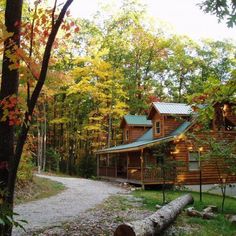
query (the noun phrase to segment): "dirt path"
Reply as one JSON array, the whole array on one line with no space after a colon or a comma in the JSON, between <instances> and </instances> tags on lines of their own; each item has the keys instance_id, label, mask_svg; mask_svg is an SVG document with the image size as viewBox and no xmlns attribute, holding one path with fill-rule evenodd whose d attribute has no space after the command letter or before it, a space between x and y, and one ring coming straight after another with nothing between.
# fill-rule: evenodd
<instances>
[{"instance_id":1,"label":"dirt path","mask_svg":"<svg viewBox=\"0 0 236 236\"><path fill-rule=\"evenodd\" d=\"M20 218L29 222L25 227L26 231L37 230L49 226L58 225L63 222L72 220L80 215L80 214L102 202L108 197L114 194L120 193L126 191L118 186L115 186L106 182L89 180L88 179L60 177L39 175L39 177L44 177L56 181L63 183L67 189L61 193L55 196L40 200L18 205L15 207L14 211L20 214ZM25 235L25 232L19 229L14 229L13 235Z\"/></svg>"}]
</instances>

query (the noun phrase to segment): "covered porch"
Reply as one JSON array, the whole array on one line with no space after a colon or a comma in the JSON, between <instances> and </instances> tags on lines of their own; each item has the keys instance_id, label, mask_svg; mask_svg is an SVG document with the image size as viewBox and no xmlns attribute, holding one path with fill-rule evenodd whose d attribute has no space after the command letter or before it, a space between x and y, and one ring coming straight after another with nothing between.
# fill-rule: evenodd
<instances>
[{"instance_id":1,"label":"covered porch","mask_svg":"<svg viewBox=\"0 0 236 236\"><path fill-rule=\"evenodd\" d=\"M175 167L167 170L164 166L170 162L172 158L170 150L174 140L179 135L189 126L189 122L183 124L168 136L156 139L152 138L152 128L148 131L140 138L136 142L121 145L105 149L100 150L96 153L97 155L97 176L108 179L112 179L118 181L131 183L140 185L143 187L146 185L153 185L174 184L176 179L176 171ZM163 150L163 143L170 147L169 151Z\"/></svg>"},{"instance_id":2,"label":"covered porch","mask_svg":"<svg viewBox=\"0 0 236 236\"><path fill-rule=\"evenodd\" d=\"M160 164L160 159L166 158L160 156L158 157L153 155L152 149L148 148L138 150L129 152L112 153L106 154L101 154L97 156L97 175L103 178L113 180L120 182L126 182L143 186L146 185L156 185L165 183L166 184L173 184L175 179L175 175L171 172L166 173L163 180L163 171Z\"/></svg>"}]
</instances>

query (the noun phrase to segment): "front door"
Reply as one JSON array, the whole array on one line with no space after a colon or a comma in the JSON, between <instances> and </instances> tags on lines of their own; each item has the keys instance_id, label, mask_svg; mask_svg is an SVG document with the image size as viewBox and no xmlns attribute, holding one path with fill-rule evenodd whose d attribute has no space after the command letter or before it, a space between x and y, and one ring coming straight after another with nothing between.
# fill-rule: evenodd
<instances>
[{"instance_id":1,"label":"front door","mask_svg":"<svg viewBox=\"0 0 236 236\"><path fill-rule=\"evenodd\" d=\"M127 158L124 156L119 156L117 159L117 177L120 178L125 178L126 180L127 176Z\"/></svg>"}]
</instances>

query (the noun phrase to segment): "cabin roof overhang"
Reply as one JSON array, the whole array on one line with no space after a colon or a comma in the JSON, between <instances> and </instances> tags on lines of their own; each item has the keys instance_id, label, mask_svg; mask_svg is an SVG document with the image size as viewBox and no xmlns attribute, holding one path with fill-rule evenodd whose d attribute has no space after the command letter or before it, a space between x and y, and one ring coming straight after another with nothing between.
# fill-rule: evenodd
<instances>
[{"instance_id":1,"label":"cabin roof overhang","mask_svg":"<svg viewBox=\"0 0 236 236\"><path fill-rule=\"evenodd\" d=\"M148 147L153 146L160 143L167 142L174 140L175 137L173 136L170 136L166 137L150 141L138 141L133 143L127 144L122 145L106 149L97 151L96 154L100 154L115 153L129 152L133 151L137 151Z\"/></svg>"},{"instance_id":2,"label":"cabin roof overhang","mask_svg":"<svg viewBox=\"0 0 236 236\"><path fill-rule=\"evenodd\" d=\"M145 148L160 144L160 143L169 142L175 139L176 138L181 134L185 132L191 127L193 123L188 121L186 121L182 124L174 131L169 135L165 137L154 139L150 136L152 133L152 129L150 129L141 137L136 141L132 143L126 144L121 145L113 147L100 150L97 151L96 154L100 154L117 153L128 152L141 150Z\"/></svg>"}]
</instances>

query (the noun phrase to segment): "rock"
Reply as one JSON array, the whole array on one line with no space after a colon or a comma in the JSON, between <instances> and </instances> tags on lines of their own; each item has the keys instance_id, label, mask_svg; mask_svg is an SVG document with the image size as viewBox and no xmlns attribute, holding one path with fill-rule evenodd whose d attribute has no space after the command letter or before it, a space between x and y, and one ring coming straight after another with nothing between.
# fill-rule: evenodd
<instances>
[{"instance_id":1,"label":"rock","mask_svg":"<svg viewBox=\"0 0 236 236\"><path fill-rule=\"evenodd\" d=\"M213 205L210 205L206 207L203 211L204 212L218 212L218 207Z\"/></svg>"},{"instance_id":2,"label":"rock","mask_svg":"<svg viewBox=\"0 0 236 236\"><path fill-rule=\"evenodd\" d=\"M186 209L186 212L188 216L193 217L202 217L202 213L196 210L192 207L190 207Z\"/></svg>"},{"instance_id":3,"label":"rock","mask_svg":"<svg viewBox=\"0 0 236 236\"><path fill-rule=\"evenodd\" d=\"M234 225L236 225L236 215L230 215L228 218L229 222Z\"/></svg>"},{"instance_id":4,"label":"rock","mask_svg":"<svg viewBox=\"0 0 236 236\"><path fill-rule=\"evenodd\" d=\"M130 202L143 202L143 199L138 197L135 197L131 195L127 195L126 199Z\"/></svg>"},{"instance_id":5,"label":"rock","mask_svg":"<svg viewBox=\"0 0 236 236\"><path fill-rule=\"evenodd\" d=\"M161 207L163 206L156 204L155 208L156 206L156 210L157 209L163 208Z\"/></svg>"},{"instance_id":6,"label":"rock","mask_svg":"<svg viewBox=\"0 0 236 236\"><path fill-rule=\"evenodd\" d=\"M204 219L214 219L216 216L214 213L210 212L203 212L202 217Z\"/></svg>"},{"instance_id":7,"label":"rock","mask_svg":"<svg viewBox=\"0 0 236 236\"><path fill-rule=\"evenodd\" d=\"M52 236L59 235L65 235L65 233L66 233L64 229L58 226L59 227L55 227L45 230L47 231L44 231L42 235Z\"/></svg>"}]
</instances>

